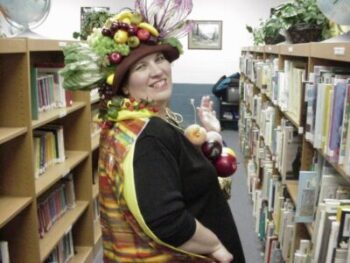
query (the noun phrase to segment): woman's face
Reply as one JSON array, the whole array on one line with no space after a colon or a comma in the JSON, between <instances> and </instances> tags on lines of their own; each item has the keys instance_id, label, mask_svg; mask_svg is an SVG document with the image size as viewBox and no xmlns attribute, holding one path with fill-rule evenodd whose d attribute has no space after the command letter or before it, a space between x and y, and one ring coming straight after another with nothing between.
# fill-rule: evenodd
<instances>
[{"instance_id":1,"label":"woman's face","mask_svg":"<svg viewBox=\"0 0 350 263\"><path fill-rule=\"evenodd\" d=\"M166 59L163 54L159 52L160 53L154 53L143 58L138 61L130 70L129 76L125 86L124 85L123 91L127 93L131 97L138 99L146 99L154 101L158 104L162 105L166 105L170 98L172 91L171 66L170 62Z\"/></svg>"}]
</instances>

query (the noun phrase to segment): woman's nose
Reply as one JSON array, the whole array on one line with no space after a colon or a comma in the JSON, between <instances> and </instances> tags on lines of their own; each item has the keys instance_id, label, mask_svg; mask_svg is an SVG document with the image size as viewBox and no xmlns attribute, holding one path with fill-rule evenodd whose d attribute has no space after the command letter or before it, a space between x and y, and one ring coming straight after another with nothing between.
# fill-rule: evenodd
<instances>
[{"instance_id":1,"label":"woman's nose","mask_svg":"<svg viewBox=\"0 0 350 263\"><path fill-rule=\"evenodd\" d=\"M161 74L162 71L161 70L160 66L156 63L152 63L154 62L150 63L150 75L152 76L156 76L160 74Z\"/></svg>"}]
</instances>

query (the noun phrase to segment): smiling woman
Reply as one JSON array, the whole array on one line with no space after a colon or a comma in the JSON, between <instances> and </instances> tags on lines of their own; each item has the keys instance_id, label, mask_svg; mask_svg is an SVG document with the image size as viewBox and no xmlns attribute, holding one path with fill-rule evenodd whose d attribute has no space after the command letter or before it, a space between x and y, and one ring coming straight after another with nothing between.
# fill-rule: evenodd
<instances>
[{"instance_id":1,"label":"smiling woman","mask_svg":"<svg viewBox=\"0 0 350 263\"><path fill-rule=\"evenodd\" d=\"M100 87L101 103L101 130L99 156L99 169L101 221L104 250L104 262L210 262L214 260L221 263L236 262L245 262L237 230L229 207L220 188L217 171L213 165L191 141L183 134L183 130L177 122L176 115L167 107L172 93L171 62L177 59L182 51L181 44L175 37L189 31L188 22L183 20L192 8L192 1L135 1L139 12L123 11L106 22L103 29L95 31L88 40L89 46L66 48L66 66L64 71L66 87L74 89L82 85L87 89L97 83ZM215 129L220 130L220 125L213 112L209 98L203 100L199 111L202 124L208 130ZM117 61L110 58L113 53L121 54ZM178 21L171 20L175 11L177 14ZM80 77L82 82L75 83Z\"/></svg>"}]
</instances>

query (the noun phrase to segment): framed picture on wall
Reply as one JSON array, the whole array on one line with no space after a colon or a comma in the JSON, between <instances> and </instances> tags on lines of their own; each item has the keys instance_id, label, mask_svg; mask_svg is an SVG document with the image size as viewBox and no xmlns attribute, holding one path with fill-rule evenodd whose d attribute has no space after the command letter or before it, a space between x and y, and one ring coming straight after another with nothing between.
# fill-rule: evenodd
<instances>
[{"instance_id":1,"label":"framed picture on wall","mask_svg":"<svg viewBox=\"0 0 350 263\"><path fill-rule=\"evenodd\" d=\"M189 33L188 38L188 49L211 49L218 50L222 49L222 21L214 20L195 20L193 28Z\"/></svg>"}]
</instances>

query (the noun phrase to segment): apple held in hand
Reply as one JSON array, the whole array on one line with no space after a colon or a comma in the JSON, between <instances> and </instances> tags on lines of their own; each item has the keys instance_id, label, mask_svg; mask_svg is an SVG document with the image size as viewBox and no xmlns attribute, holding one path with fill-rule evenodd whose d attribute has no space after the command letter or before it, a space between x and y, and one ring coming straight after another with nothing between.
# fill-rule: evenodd
<instances>
[{"instance_id":1,"label":"apple held in hand","mask_svg":"<svg viewBox=\"0 0 350 263\"><path fill-rule=\"evenodd\" d=\"M208 140L203 143L201 147L202 151L207 158L211 160L213 160L217 159L220 155L222 151L222 146L219 141L212 140Z\"/></svg>"},{"instance_id":2,"label":"apple held in hand","mask_svg":"<svg viewBox=\"0 0 350 263\"><path fill-rule=\"evenodd\" d=\"M225 148L228 148L224 146L222 154L214 161L214 165L217 171L219 177L227 177L233 174L237 169L237 163L236 158L235 156L224 151Z\"/></svg>"},{"instance_id":3,"label":"apple held in hand","mask_svg":"<svg viewBox=\"0 0 350 263\"><path fill-rule=\"evenodd\" d=\"M192 124L185 129L184 134L189 140L193 144L198 146L203 144L206 140L207 138L207 134L205 129L199 125L197 124Z\"/></svg>"}]
</instances>

